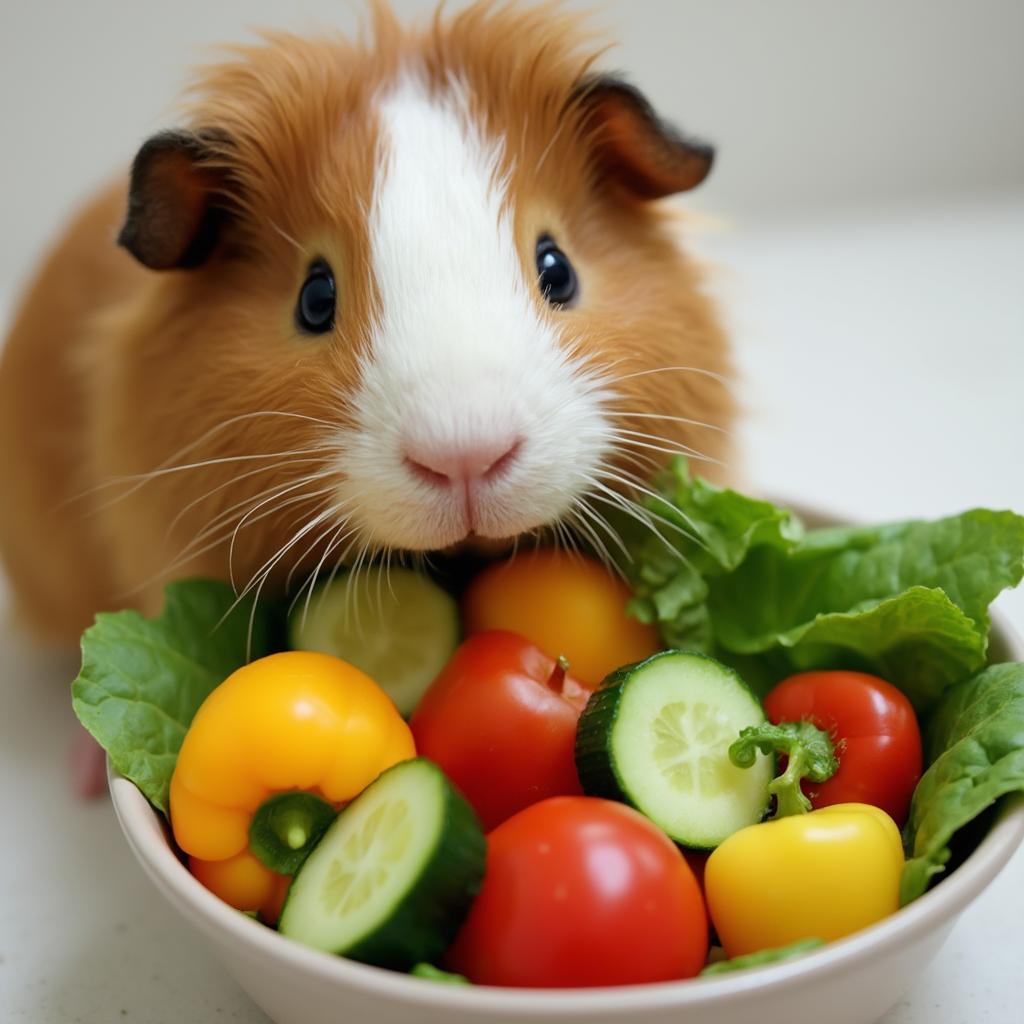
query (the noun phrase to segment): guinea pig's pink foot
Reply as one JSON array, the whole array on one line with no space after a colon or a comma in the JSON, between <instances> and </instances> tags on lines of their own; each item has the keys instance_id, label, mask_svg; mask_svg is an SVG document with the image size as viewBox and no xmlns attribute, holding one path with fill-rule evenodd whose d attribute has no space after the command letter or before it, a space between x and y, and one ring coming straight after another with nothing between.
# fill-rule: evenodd
<instances>
[{"instance_id":1,"label":"guinea pig's pink foot","mask_svg":"<svg viewBox=\"0 0 1024 1024\"><path fill-rule=\"evenodd\" d=\"M106 791L105 753L93 737L83 728L78 725L71 749L70 755L71 784L74 792L80 799L94 799Z\"/></svg>"}]
</instances>

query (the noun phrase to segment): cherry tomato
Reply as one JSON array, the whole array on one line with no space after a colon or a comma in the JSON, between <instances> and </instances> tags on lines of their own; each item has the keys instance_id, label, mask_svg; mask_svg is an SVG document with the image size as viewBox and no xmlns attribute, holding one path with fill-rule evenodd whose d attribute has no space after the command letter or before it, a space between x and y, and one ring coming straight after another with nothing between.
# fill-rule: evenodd
<instances>
[{"instance_id":1,"label":"cherry tomato","mask_svg":"<svg viewBox=\"0 0 1024 1024\"><path fill-rule=\"evenodd\" d=\"M632 594L624 582L595 560L551 549L538 549L492 565L475 577L464 597L464 623L467 633L497 629L508 630L525 636L552 657L567 656L575 676L595 687L614 669L645 658L661 649L657 631L626 614L626 605Z\"/></svg>"},{"instance_id":2,"label":"cherry tomato","mask_svg":"<svg viewBox=\"0 0 1024 1024\"><path fill-rule=\"evenodd\" d=\"M417 752L438 764L475 809L486 829L490 829L523 808L549 796L582 793L573 760L577 720L591 692L566 674L558 662L524 638L505 631L481 632L463 642L422 699L410 722Z\"/></svg>"},{"instance_id":3,"label":"cherry tomato","mask_svg":"<svg viewBox=\"0 0 1024 1024\"><path fill-rule=\"evenodd\" d=\"M809 720L832 735L840 765L837 773L823 784L803 783L814 808L843 803L869 803L884 810L900 825L906 820L913 791L922 771L922 744L917 720L908 698L894 686L877 676L847 671L822 671L797 674L775 686L763 703L771 722Z\"/></svg>"},{"instance_id":4,"label":"cherry tomato","mask_svg":"<svg viewBox=\"0 0 1024 1024\"><path fill-rule=\"evenodd\" d=\"M564 797L545 800L517 814L489 834L486 874L480 893L447 958L447 966L479 984L536 987L607 986L690 978L704 967L708 943L706 911L698 885L680 851L657 827L633 809L614 802L588 797Z\"/></svg>"}]
</instances>

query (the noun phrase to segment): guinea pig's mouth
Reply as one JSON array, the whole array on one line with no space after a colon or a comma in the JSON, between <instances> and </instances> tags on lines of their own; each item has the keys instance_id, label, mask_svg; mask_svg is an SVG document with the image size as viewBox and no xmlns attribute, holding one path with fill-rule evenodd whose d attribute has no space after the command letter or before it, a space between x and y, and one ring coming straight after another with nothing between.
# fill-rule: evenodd
<instances>
[{"instance_id":1,"label":"guinea pig's mouth","mask_svg":"<svg viewBox=\"0 0 1024 1024\"><path fill-rule=\"evenodd\" d=\"M510 550L517 538L499 538L483 536L471 528L462 539L446 547L438 550L440 554L449 555L455 555L465 553L494 557Z\"/></svg>"}]
</instances>

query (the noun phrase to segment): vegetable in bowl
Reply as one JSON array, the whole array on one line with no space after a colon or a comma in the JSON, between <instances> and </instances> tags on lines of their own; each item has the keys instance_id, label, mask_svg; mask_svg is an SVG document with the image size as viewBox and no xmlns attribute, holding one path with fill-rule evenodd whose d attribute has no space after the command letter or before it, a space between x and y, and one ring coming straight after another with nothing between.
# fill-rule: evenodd
<instances>
[{"instance_id":1,"label":"vegetable in bowl","mask_svg":"<svg viewBox=\"0 0 1024 1024\"><path fill-rule=\"evenodd\" d=\"M753 709L779 680L800 670L839 669L878 674L907 697L926 732L926 771L916 791L904 838L909 859L899 882L903 901L915 899L948 862L950 837L1005 792L1024 788L1024 774L1018 769L1023 732L1012 694L1023 690L1021 666L984 667L988 630L984 601L1019 580L1024 566L1024 522L1009 513L970 513L934 524L906 524L872 529L806 530L785 510L692 480L680 464L660 482L662 498L650 500L656 523L674 509L678 531L664 531L655 552L649 531L623 534L633 561L623 567L632 584L631 610L658 626L666 639L688 633L690 654L714 660L724 674L737 673L750 688ZM85 662L75 689L76 704L86 719L120 708L121 722L131 693L145 694L144 678L126 687L123 668L135 662L96 636L117 619L127 648L153 646L153 628L166 637L167 622L105 616L84 638ZM722 595L756 601L760 592L736 586L762 559L778 577L797 580L804 593L787 609L764 612L727 606ZM188 657L205 658L203 645L218 635L217 623L235 600L224 587L219 605L192 638ZM966 756L977 734L984 738L988 763L968 762ZM934 557L931 566L907 551L928 535ZM1005 731L990 734L992 706L1006 703ZM253 636L259 641L262 610L243 606L231 614L255 614ZM158 772L138 775L159 801ZM764 775L761 808L770 806L770 772ZM967 781L978 772L979 792L968 799ZM823 607L813 612L805 595L817 591ZM775 943L835 936L783 935ZM728 757L729 743L712 745L715 758ZM780 631L773 626L802 615L803 621ZM217 584L198 584L208 600ZM179 702L174 711L180 721L190 714ZM643 751L627 750L626 757L643 762ZM958 700L974 711L950 712ZM905 567L918 563L920 583ZM736 640L758 634L757 645ZM177 602L192 584L179 584ZM278 648L270 639L259 655ZM742 727L765 719L761 711ZM481 761L479 773L485 780L488 766ZM730 728L739 741L741 722ZM881 627L889 621L895 641ZM840 763L844 737L837 734ZM772 624L760 630L758 615ZM561 653L545 651L550 663ZM935 675L923 670L938 664Z\"/></svg>"}]
</instances>

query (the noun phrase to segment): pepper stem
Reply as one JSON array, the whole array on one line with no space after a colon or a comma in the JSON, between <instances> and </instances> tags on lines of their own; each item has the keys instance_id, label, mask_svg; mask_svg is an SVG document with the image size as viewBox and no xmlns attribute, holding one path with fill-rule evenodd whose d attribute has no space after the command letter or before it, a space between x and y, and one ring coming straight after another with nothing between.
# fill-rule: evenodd
<instances>
[{"instance_id":1,"label":"pepper stem","mask_svg":"<svg viewBox=\"0 0 1024 1024\"><path fill-rule=\"evenodd\" d=\"M315 794L302 791L292 791L271 796L260 805L253 817L249 831L249 847L253 854L271 870L284 874L294 874L319 838L334 819L336 813L332 805Z\"/></svg>"},{"instance_id":2,"label":"pepper stem","mask_svg":"<svg viewBox=\"0 0 1024 1024\"><path fill-rule=\"evenodd\" d=\"M559 655L554 669L546 684L553 692L560 694L563 692L565 678L570 666L568 658L563 655Z\"/></svg>"},{"instance_id":3,"label":"pepper stem","mask_svg":"<svg viewBox=\"0 0 1024 1024\"><path fill-rule=\"evenodd\" d=\"M297 850L304 846L308 839L308 832L306 828L297 824L288 828L284 838L287 845L293 850Z\"/></svg>"},{"instance_id":4,"label":"pepper stem","mask_svg":"<svg viewBox=\"0 0 1024 1024\"><path fill-rule=\"evenodd\" d=\"M808 720L799 722L765 723L743 729L728 750L730 759L737 767L750 768L755 762L758 751L766 755L781 755L786 757L786 770L769 784L767 791L776 798L775 818L810 812L812 803L801 790L801 781L805 779L815 783L825 782L837 771L839 764L831 737Z\"/></svg>"},{"instance_id":5,"label":"pepper stem","mask_svg":"<svg viewBox=\"0 0 1024 1024\"><path fill-rule=\"evenodd\" d=\"M806 813L812 809L811 802L803 792L800 783L806 772L806 752L801 746L796 745L793 753L789 755L785 772L773 780L769 785L769 792L777 799L775 818Z\"/></svg>"}]
</instances>

